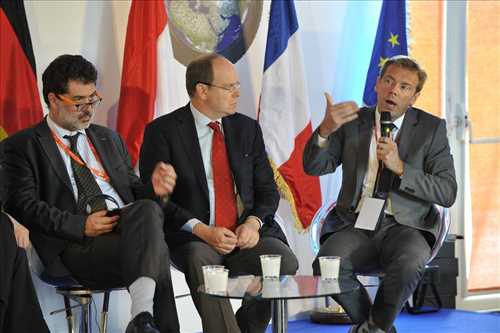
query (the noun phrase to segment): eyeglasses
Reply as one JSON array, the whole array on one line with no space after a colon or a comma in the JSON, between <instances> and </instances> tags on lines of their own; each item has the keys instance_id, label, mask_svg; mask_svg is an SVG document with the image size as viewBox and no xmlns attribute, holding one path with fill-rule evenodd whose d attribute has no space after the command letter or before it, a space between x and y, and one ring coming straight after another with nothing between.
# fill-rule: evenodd
<instances>
[{"instance_id":1,"label":"eyeglasses","mask_svg":"<svg viewBox=\"0 0 500 333\"><path fill-rule=\"evenodd\" d=\"M76 107L76 111L80 111L85 110L89 108L94 108L94 109L98 107L102 100L102 97L96 92L95 91L95 95L90 102L84 103L82 103L76 102L62 95L56 94L56 97L64 103L68 105L71 105Z\"/></svg>"},{"instance_id":2,"label":"eyeglasses","mask_svg":"<svg viewBox=\"0 0 500 333\"><path fill-rule=\"evenodd\" d=\"M240 82L233 83L226 86L221 86L210 83L200 81L196 82L199 83L214 87L225 90L231 93L233 93L240 90L241 86Z\"/></svg>"}]
</instances>

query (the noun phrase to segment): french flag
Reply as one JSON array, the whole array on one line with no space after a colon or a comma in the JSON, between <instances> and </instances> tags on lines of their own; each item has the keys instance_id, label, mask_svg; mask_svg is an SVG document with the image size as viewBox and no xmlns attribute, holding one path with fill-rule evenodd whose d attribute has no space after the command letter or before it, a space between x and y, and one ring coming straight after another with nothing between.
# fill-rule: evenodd
<instances>
[{"instance_id":1,"label":"french flag","mask_svg":"<svg viewBox=\"0 0 500 333\"><path fill-rule=\"evenodd\" d=\"M271 4L269 24L264 64L264 70L258 117L263 133L267 151L275 172L275 176L281 195L289 202L293 214L296 219L296 227L300 230L305 230L310 224L316 212L320 207L322 202L319 178L307 175L303 169L302 157L305 145L312 133L312 128L302 55L299 41L298 24L295 8L293 1L274 0Z\"/></svg>"}]
</instances>

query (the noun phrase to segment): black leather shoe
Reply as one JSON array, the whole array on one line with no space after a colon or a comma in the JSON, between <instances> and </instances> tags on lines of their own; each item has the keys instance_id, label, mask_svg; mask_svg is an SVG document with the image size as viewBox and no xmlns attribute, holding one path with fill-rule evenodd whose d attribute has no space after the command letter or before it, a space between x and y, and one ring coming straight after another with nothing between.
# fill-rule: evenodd
<instances>
[{"instance_id":1,"label":"black leather shoe","mask_svg":"<svg viewBox=\"0 0 500 333\"><path fill-rule=\"evenodd\" d=\"M125 333L160 333L159 329L155 325L152 315L148 312L142 312L137 315L134 319L130 321L126 329Z\"/></svg>"},{"instance_id":2,"label":"black leather shoe","mask_svg":"<svg viewBox=\"0 0 500 333\"><path fill-rule=\"evenodd\" d=\"M353 325L350 329L348 333L385 333L384 331L380 329L375 327L370 327L369 323L367 322L363 322L365 323ZM387 330L387 333L397 333L396 329L393 325L388 332Z\"/></svg>"}]
</instances>

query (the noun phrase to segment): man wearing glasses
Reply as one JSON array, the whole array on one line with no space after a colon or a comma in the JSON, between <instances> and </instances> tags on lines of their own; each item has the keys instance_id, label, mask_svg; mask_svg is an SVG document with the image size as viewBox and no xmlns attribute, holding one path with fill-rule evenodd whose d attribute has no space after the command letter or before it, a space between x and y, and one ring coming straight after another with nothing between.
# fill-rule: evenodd
<instances>
[{"instance_id":1,"label":"man wearing glasses","mask_svg":"<svg viewBox=\"0 0 500 333\"><path fill-rule=\"evenodd\" d=\"M125 144L117 133L104 127L90 124L101 98L96 89L97 71L91 63L78 55L62 55L54 60L43 73L43 97L49 109L48 116L40 123L5 140L5 170L8 192L5 210L30 229L32 242L42 260L49 275L59 277L69 275L85 286L100 289L124 286L128 288L132 302L132 321L128 324L126 332L180 332L170 274L169 251L164 241L162 199L168 196L174 188L176 176L172 167L164 163L155 164L150 182L143 184L132 170Z\"/></svg>"},{"instance_id":2,"label":"man wearing glasses","mask_svg":"<svg viewBox=\"0 0 500 333\"><path fill-rule=\"evenodd\" d=\"M142 180L150 180L155 164L161 162L172 164L177 172L177 185L167 205L165 227L166 240L172 252L172 260L183 270L195 304L202 320L204 333L264 332L270 320L271 311L269 302L243 300L242 308L234 315L229 301L200 294L197 290L203 282L202 265L225 265L231 275L250 274L261 275L259 254L281 254L281 274L295 274L298 264L294 255L287 245L284 235L273 217L278 206L279 196L265 150L261 129L256 121L236 112L240 86L235 68L226 58L213 54L195 60L188 65L186 75L186 86L191 102L183 107L150 123L146 128L140 158L140 168Z\"/></svg>"}]
</instances>

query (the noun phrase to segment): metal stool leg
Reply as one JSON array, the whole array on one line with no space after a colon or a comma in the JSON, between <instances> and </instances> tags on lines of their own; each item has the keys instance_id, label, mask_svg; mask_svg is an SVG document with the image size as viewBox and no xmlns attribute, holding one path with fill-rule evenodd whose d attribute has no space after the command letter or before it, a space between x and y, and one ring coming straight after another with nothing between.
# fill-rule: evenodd
<instances>
[{"instance_id":1,"label":"metal stool leg","mask_svg":"<svg viewBox=\"0 0 500 333\"><path fill-rule=\"evenodd\" d=\"M91 328L92 323L91 321L92 319L91 314L92 316L91 309L91 303L92 297L90 296L83 296L81 297L80 298L80 302L82 309L81 320L81 324L83 327L83 332L88 333L92 333L92 326Z\"/></svg>"},{"instance_id":2,"label":"metal stool leg","mask_svg":"<svg viewBox=\"0 0 500 333\"><path fill-rule=\"evenodd\" d=\"M108 311L109 303L110 291L105 291L103 300L103 304L101 316L100 321L100 328L99 326L100 333L106 333L107 329Z\"/></svg>"},{"instance_id":3,"label":"metal stool leg","mask_svg":"<svg viewBox=\"0 0 500 333\"><path fill-rule=\"evenodd\" d=\"M72 308L71 306L69 297L63 295L67 323L68 327L68 332L71 333L75 333L74 326L74 319L72 313Z\"/></svg>"}]
</instances>

